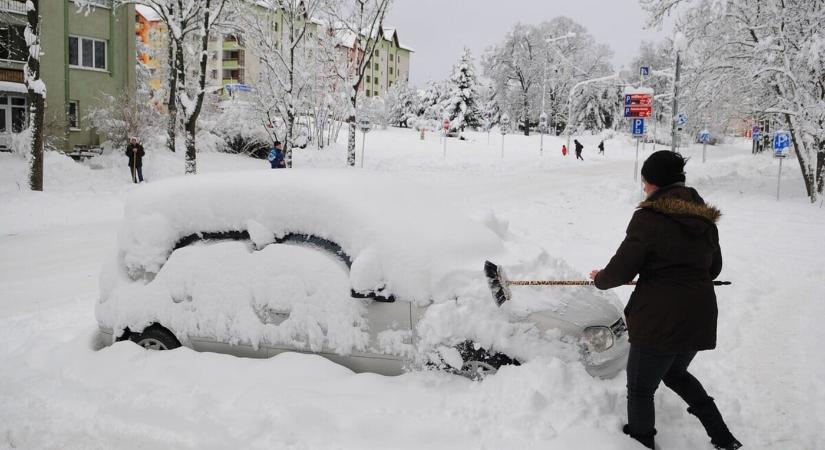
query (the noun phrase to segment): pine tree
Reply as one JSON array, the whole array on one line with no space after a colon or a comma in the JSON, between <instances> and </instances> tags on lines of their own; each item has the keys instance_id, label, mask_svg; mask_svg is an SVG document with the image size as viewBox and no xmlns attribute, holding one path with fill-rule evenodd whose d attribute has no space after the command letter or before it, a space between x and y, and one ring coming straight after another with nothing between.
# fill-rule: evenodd
<instances>
[{"instance_id":1,"label":"pine tree","mask_svg":"<svg viewBox=\"0 0 825 450\"><path fill-rule=\"evenodd\" d=\"M459 62L454 66L452 75L449 81L449 89L446 101L443 107L445 115L449 117L455 128L463 129L464 127L479 128L482 122L482 118L478 102L478 82L475 74L473 60L469 49L465 48Z\"/></svg>"}]
</instances>

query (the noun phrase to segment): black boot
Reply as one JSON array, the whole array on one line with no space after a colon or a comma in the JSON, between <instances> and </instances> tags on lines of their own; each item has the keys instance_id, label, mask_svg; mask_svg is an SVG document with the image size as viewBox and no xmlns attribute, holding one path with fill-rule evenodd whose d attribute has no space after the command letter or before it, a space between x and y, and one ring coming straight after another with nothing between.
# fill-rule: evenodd
<instances>
[{"instance_id":1,"label":"black boot","mask_svg":"<svg viewBox=\"0 0 825 450\"><path fill-rule=\"evenodd\" d=\"M655 428L652 433L644 435L631 434L629 430L629 425L625 424L622 429L623 433L638 441L647 448L654 449L654 437L656 433Z\"/></svg>"},{"instance_id":2,"label":"black boot","mask_svg":"<svg viewBox=\"0 0 825 450\"><path fill-rule=\"evenodd\" d=\"M703 403L689 407L687 411L698 418L704 427L715 448L726 450L734 450L739 448L743 445L738 442L730 432L714 402L712 397L708 397L707 401Z\"/></svg>"},{"instance_id":3,"label":"black boot","mask_svg":"<svg viewBox=\"0 0 825 450\"><path fill-rule=\"evenodd\" d=\"M734 438L732 442L725 446L721 446L716 444L713 444L716 450L735 450L739 449L743 446L742 445L739 441Z\"/></svg>"}]
</instances>

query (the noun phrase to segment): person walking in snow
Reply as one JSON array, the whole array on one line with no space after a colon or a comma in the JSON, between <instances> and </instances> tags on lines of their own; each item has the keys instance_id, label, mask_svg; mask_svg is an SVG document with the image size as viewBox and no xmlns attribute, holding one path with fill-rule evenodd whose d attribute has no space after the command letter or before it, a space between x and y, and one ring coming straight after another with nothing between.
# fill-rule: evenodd
<instances>
[{"instance_id":1,"label":"person walking in snow","mask_svg":"<svg viewBox=\"0 0 825 450\"><path fill-rule=\"evenodd\" d=\"M604 150L605 150L604 146L604 142L603 140L599 143L598 147L599 151L598 154L604 155Z\"/></svg>"},{"instance_id":2,"label":"person walking in snow","mask_svg":"<svg viewBox=\"0 0 825 450\"><path fill-rule=\"evenodd\" d=\"M562 147L562 153L563 157L566 157L568 153L568 149L567 149L566 145L563 144Z\"/></svg>"},{"instance_id":3,"label":"person walking in snow","mask_svg":"<svg viewBox=\"0 0 825 450\"><path fill-rule=\"evenodd\" d=\"M144 148L139 142L138 137L130 137L125 153L128 158L132 177L134 183L144 182L142 172L142 160L145 154Z\"/></svg>"},{"instance_id":4,"label":"person walking in snow","mask_svg":"<svg viewBox=\"0 0 825 450\"><path fill-rule=\"evenodd\" d=\"M577 140L574 140L576 157L578 159L584 160L582 156L581 155L583 149L583 145Z\"/></svg>"},{"instance_id":5,"label":"person walking in snow","mask_svg":"<svg viewBox=\"0 0 825 450\"><path fill-rule=\"evenodd\" d=\"M272 169L285 168L285 164L283 150L281 141L275 141L274 146L270 151L268 158Z\"/></svg>"},{"instance_id":6,"label":"person walking in snow","mask_svg":"<svg viewBox=\"0 0 825 450\"><path fill-rule=\"evenodd\" d=\"M638 274L639 278L625 310L630 343L627 371L628 422L623 431L647 447L654 448L655 423L654 394L661 381L688 404L687 411L699 419L716 449L735 450L742 444L731 434L712 398L688 369L698 352L716 348L717 305L713 282L722 269L722 257L716 223L722 214L717 208L707 205L695 189L685 186L685 158L677 152L660 151L651 155L644 163L641 171L646 200L640 203L628 226L625 238L606 267L589 273L596 287L602 290L614 288L630 281Z\"/></svg>"}]
</instances>

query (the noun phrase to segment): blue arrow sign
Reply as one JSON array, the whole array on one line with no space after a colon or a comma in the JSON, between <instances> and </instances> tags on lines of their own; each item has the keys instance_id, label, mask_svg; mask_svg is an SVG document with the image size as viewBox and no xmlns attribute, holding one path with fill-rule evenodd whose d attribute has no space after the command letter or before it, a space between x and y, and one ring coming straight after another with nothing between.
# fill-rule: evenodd
<instances>
[{"instance_id":1,"label":"blue arrow sign","mask_svg":"<svg viewBox=\"0 0 825 450\"><path fill-rule=\"evenodd\" d=\"M710 140L710 132L706 130L703 130L699 132L699 141L703 143L708 143Z\"/></svg>"},{"instance_id":2,"label":"blue arrow sign","mask_svg":"<svg viewBox=\"0 0 825 450\"><path fill-rule=\"evenodd\" d=\"M634 137L639 137L644 135L645 125L644 119L640 118L636 118L632 120L632 133Z\"/></svg>"},{"instance_id":3,"label":"blue arrow sign","mask_svg":"<svg viewBox=\"0 0 825 450\"><path fill-rule=\"evenodd\" d=\"M679 126L681 126L685 125L688 121L688 119L687 115L683 113L679 113L677 116L676 121Z\"/></svg>"}]
</instances>

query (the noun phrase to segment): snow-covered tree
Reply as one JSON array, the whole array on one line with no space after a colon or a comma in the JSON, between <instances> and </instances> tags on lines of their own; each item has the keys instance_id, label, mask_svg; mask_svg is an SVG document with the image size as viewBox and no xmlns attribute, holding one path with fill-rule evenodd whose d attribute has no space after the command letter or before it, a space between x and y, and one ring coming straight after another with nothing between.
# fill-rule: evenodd
<instances>
[{"instance_id":1,"label":"snow-covered tree","mask_svg":"<svg viewBox=\"0 0 825 450\"><path fill-rule=\"evenodd\" d=\"M426 120L432 121L435 120L439 121L443 119L444 113L443 107L446 97L446 88L441 82L429 81L426 89L420 92L419 111L418 116Z\"/></svg>"},{"instance_id":2,"label":"snow-covered tree","mask_svg":"<svg viewBox=\"0 0 825 450\"><path fill-rule=\"evenodd\" d=\"M642 5L650 14L652 25L660 23L664 17L674 13L678 15L676 27L687 36L690 44L686 53L689 59L692 53L701 63L701 74L686 67L695 84L705 89L708 106L718 104L726 98L742 98L739 114L771 116L782 122L790 133L807 192L813 202L822 191L825 172L825 69L825 39L821 32L825 24L825 3L821 1L791 0L642 0Z\"/></svg>"},{"instance_id":3,"label":"snow-covered tree","mask_svg":"<svg viewBox=\"0 0 825 450\"><path fill-rule=\"evenodd\" d=\"M244 37L245 49L257 58L261 66L260 78L252 82L255 89L254 104L261 116L261 122L270 130L277 130L270 125L281 121L284 125L284 159L287 169L292 167L292 150L296 136L295 127L297 116L308 107L308 97L317 79L312 75L316 67L314 53L316 43L308 34L312 24L311 18L319 12L324 0L257 0L253 3L246 0L235 0L237 32ZM281 25L277 27L274 23L276 10L281 18Z\"/></svg>"},{"instance_id":4,"label":"snow-covered tree","mask_svg":"<svg viewBox=\"0 0 825 450\"><path fill-rule=\"evenodd\" d=\"M41 77L40 59L41 53L41 43L40 39L41 27L41 12L39 0L28 0L26 4L27 14L27 25L24 32L24 36L28 51L27 61L24 70L24 80L29 96L29 111L31 134L31 145L29 181L30 190L43 191L43 151L45 102L47 91L46 86Z\"/></svg>"},{"instance_id":5,"label":"snow-covered tree","mask_svg":"<svg viewBox=\"0 0 825 450\"><path fill-rule=\"evenodd\" d=\"M385 99L389 116L389 123L397 126L408 127L414 122L418 113L420 100L416 92L406 82L399 82L391 86L388 91Z\"/></svg>"},{"instance_id":6,"label":"snow-covered tree","mask_svg":"<svg viewBox=\"0 0 825 450\"><path fill-rule=\"evenodd\" d=\"M449 118L453 128L462 129L466 126L476 129L481 125L482 119L478 103L478 83L475 73L473 59L469 50L465 48L459 61L453 68L453 72L449 80L446 100L442 107L445 113Z\"/></svg>"},{"instance_id":7,"label":"snow-covered tree","mask_svg":"<svg viewBox=\"0 0 825 450\"><path fill-rule=\"evenodd\" d=\"M381 34L383 31L382 24L390 5L390 0L341 0L332 3L328 9L330 20L331 30L343 39L352 42L348 57L349 65L346 83L349 89L349 100L351 109L347 118L348 127L347 162L348 166L355 166L356 150L355 143L357 127L356 113L358 106L359 89L364 79L367 69L371 63L375 48L382 38Z\"/></svg>"},{"instance_id":8,"label":"snow-covered tree","mask_svg":"<svg viewBox=\"0 0 825 450\"><path fill-rule=\"evenodd\" d=\"M543 105L550 119L551 130L566 126L571 109L579 108L577 98L572 97L574 87L585 80L603 77L613 72L609 61L612 55L608 46L598 44L583 26L566 17L557 17L549 21L536 25L517 24L505 37L504 41L487 52L483 59L484 73L493 83L499 108L510 115L522 128L526 135L538 121Z\"/></svg>"},{"instance_id":9,"label":"snow-covered tree","mask_svg":"<svg viewBox=\"0 0 825 450\"><path fill-rule=\"evenodd\" d=\"M167 145L171 151L175 151L179 106L183 114L183 122L186 135L185 142L185 174L196 174L196 144L197 122L201 112L206 92L206 76L209 39L222 16L227 0L113 0L115 7L130 4L143 5L153 10L164 24L168 32L167 62L169 66L168 95ZM93 0L73 0L82 8L90 8L96 6ZM196 82L188 81L195 76Z\"/></svg>"}]
</instances>

